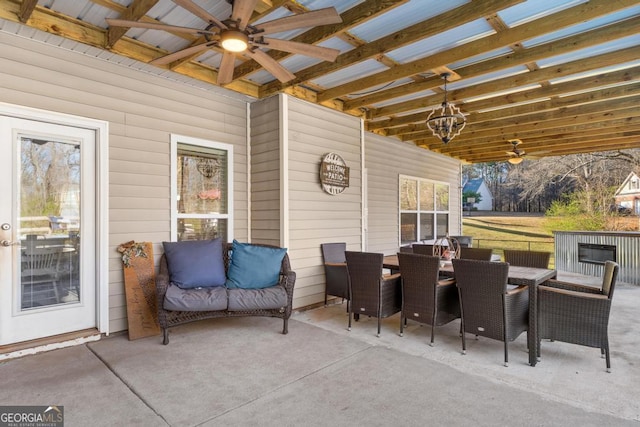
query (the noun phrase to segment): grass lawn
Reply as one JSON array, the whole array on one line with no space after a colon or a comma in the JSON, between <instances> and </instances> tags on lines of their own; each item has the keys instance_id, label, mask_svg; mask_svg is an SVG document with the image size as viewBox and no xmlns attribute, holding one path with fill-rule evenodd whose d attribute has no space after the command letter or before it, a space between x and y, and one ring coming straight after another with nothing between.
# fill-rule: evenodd
<instances>
[{"instance_id":1,"label":"grass lawn","mask_svg":"<svg viewBox=\"0 0 640 427\"><path fill-rule=\"evenodd\" d=\"M519 215L515 213L507 215L503 214L497 215L480 216L476 214L463 217L463 235L473 236L473 247L492 248L494 253L502 255L504 249L513 249L543 251L551 252L550 269L554 264L554 247L553 234L545 230L543 223L547 219L543 216Z\"/></svg>"}]
</instances>

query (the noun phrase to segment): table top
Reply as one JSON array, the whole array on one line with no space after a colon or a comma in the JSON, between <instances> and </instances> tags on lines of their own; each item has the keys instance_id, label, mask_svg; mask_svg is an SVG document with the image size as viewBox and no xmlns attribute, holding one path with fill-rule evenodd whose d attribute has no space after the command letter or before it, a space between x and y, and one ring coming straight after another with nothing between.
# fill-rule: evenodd
<instances>
[{"instance_id":1,"label":"table top","mask_svg":"<svg viewBox=\"0 0 640 427\"><path fill-rule=\"evenodd\" d=\"M538 285L549 279L556 277L557 271L553 269L547 269L527 267L517 266L509 266L509 283L517 285ZM394 270L399 270L399 264L397 255L389 255L384 257L383 267ZM453 265L449 262L445 262L443 266L441 263L440 272L453 273Z\"/></svg>"}]
</instances>

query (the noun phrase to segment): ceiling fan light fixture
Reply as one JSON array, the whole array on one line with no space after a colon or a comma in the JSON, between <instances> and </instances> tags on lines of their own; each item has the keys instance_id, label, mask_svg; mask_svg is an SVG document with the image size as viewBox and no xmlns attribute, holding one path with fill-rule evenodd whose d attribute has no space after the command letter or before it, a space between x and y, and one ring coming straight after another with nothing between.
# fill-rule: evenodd
<instances>
[{"instance_id":1,"label":"ceiling fan light fixture","mask_svg":"<svg viewBox=\"0 0 640 427\"><path fill-rule=\"evenodd\" d=\"M248 48L249 40L248 36L244 32L237 30L232 29L223 31L220 36L220 43L223 48L228 51L233 52L243 52Z\"/></svg>"},{"instance_id":2,"label":"ceiling fan light fixture","mask_svg":"<svg viewBox=\"0 0 640 427\"><path fill-rule=\"evenodd\" d=\"M427 117L426 124L429 129L435 137L439 138L444 144L448 143L462 131L466 124L466 118L461 112L459 108L447 101L447 80L450 73L444 73L440 76L445 80L444 89L444 100L439 108L434 108Z\"/></svg>"},{"instance_id":3,"label":"ceiling fan light fixture","mask_svg":"<svg viewBox=\"0 0 640 427\"><path fill-rule=\"evenodd\" d=\"M508 162L515 165L520 164L524 159L521 157L512 157L508 159Z\"/></svg>"}]
</instances>

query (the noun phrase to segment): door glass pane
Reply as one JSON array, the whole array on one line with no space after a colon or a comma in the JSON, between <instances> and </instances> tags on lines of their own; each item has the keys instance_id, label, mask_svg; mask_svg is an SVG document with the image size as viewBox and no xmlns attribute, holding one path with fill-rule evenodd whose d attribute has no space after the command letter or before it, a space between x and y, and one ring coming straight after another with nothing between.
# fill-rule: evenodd
<instances>
[{"instance_id":1,"label":"door glass pane","mask_svg":"<svg viewBox=\"0 0 640 427\"><path fill-rule=\"evenodd\" d=\"M401 179L400 202L400 210L417 210L417 181L415 180Z\"/></svg>"},{"instance_id":2,"label":"door glass pane","mask_svg":"<svg viewBox=\"0 0 640 427\"><path fill-rule=\"evenodd\" d=\"M58 304L76 303L80 301L80 288L79 284L80 272L80 180L81 176L80 153L80 145L75 143L25 137L20 139L20 178L18 187L19 197L19 231L21 257L20 264L21 276L20 309L25 310Z\"/></svg>"}]
</instances>

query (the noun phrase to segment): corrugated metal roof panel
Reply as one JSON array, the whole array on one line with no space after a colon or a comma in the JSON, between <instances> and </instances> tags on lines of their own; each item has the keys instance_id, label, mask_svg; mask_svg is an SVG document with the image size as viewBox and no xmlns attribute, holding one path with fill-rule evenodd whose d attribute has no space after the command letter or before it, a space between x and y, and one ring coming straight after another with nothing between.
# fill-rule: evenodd
<instances>
[{"instance_id":1,"label":"corrugated metal roof panel","mask_svg":"<svg viewBox=\"0 0 640 427\"><path fill-rule=\"evenodd\" d=\"M326 88L332 87L346 83L363 77L369 75L386 70L389 68L375 60L371 59L357 63L351 66L335 72L325 75L320 78L313 80L313 83Z\"/></svg>"},{"instance_id":2,"label":"corrugated metal roof panel","mask_svg":"<svg viewBox=\"0 0 640 427\"><path fill-rule=\"evenodd\" d=\"M544 68L577 60L586 58L605 53L615 51L626 48L640 45L640 35L634 35L598 45L565 54L539 60L537 63L541 68Z\"/></svg>"},{"instance_id":3,"label":"corrugated metal roof panel","mask_svg":"<svg viewBox=\"0 0 640 427\"><path fill-rule=\"evenodd\" d=\"M376 17L350 30L352 34L368 42L378 39L382 37L400 30L409 26L415 24L464 4L469 3L469 0L450 0L446 1L436 0L412 0L405 4L397 7L393 11L392 16L385 14Z\"/></svg>"},{"instance_id":4,"label":"corrugated metal roof panel","mask_svg":"<svg viewBox=\"0 0 640 427\"><path fill-rule=\"evenodd\" d=\"M450 49L491 34L496 33L486 20L477 20L441 33L435 36L424 39L395 50L388 52L387 56L401 63L409 62L414 60L432 55L438 52Z\"/></svg>"},{"instance_id":5,"label":"corrugated metal roof panel","mask_svg":"<svg viewBox=\"0 0 640 427\"><path fill-rule=\"evenodd\" d=\"M637 6L592 20L576 25L561 29L561 30L528 40L521 44L526 48L578 34L597 28L621 21L636 16L640 16L640 6Z\"/></svg>"},{"instance_id":6,"label":"corrugated metal roof panel","mask_svg":"<svg viewBox=\"0 0 640 427\"><path fill-rule=\"evenodd\" d=\"M514 27L552 14L557 12L583 3L587 3L589 0L527 0L527 1L498 12L499 17L510 27Z\"/></svg>"}]
</instances>

